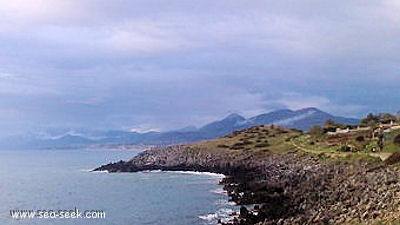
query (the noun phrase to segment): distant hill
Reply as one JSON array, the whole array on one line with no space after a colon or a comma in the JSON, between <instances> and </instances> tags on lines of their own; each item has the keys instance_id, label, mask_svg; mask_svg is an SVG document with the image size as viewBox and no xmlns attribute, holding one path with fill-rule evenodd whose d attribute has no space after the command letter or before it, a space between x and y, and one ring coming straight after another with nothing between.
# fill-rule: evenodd
<instances>
[{"instance_id":1,"label":"distant hill","mask_svg":"<svg viewBox=\"0 0 400 225\"><path fill-rule=\"evenodd\" d=\"M203 136L208 138L211 139L216 137L220 137L232 132L249 126L247 123L247 120L243 117L237 114L232 114L227 117L219 121L216 121L208 124L199 129L198 132L199 133L203 134Z\"/></svg>"},{"instance_id":2,"label":"distant hill","mask_svg":"<svg viewBox=\"0 0 400 225\"><path fill-rule=\"evenodd\" d=\"M322 111L316 108L306 108L294 111L285 109L286 110L280 110L256 116L249 119L249 123L251 126L258 125L274 124L289 128L293 128L305 131L307 131L314 125L324 125L325 121L329 119L339 123L345 124L349 124L353 125L358 124L360 120L356 119L334 116L328 113Z\"/></svg>"},{"instance_id":3,"label":"distant hill","mask_svg":"<svg viewBox=\"0 0 400 225\"><path fill-rule=\"evenodd\" d=\"M95 131L83 130L79 131L63 130L55 130L47 131L46 135L33 135L21 137L15 137L1 141L0 146L2 148L72 148L92 146L111 145L166 145L182 143L187 143L217 138L228 134L234 131L243 129L258 125L268 125L272 124L300 130L307 131L314 125L322 125L328 119L345 124L358 124L360 120L350 118L338 117L322 111L316 108L305 108L298 110L292 110L284 109L258 115L247 119L238 114L232 114L221 120L212 122L198 129L196 127L190 126L175 131L142 133L122 131Z\"/></svg>"}]
</instances>

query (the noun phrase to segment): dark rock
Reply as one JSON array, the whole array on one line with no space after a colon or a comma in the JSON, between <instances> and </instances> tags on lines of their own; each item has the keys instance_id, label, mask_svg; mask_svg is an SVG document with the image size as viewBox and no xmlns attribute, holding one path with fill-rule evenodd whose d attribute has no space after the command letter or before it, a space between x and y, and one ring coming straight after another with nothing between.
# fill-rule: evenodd
<instances>
[{"instance_id":1,"label":"dark rock","mask_svg":"<svg viewBox=\"0 0 400 225\"><path fill-rule=\"evenodd\" d=\"M396 193L400 193L399 178L400 169L397 167L381 165L371 165L367 162L359 161L353 163L321 160L302 152L267 153L263 158L252 157L251 153L223 150L219 152L211 151L190 146L171 146L163 148L156 148L141 153L131 160L113 163L99 167L95 171L106 170L110 172L135 172L145 170L163 170L204 171L220 173L227 175L221 182L231 199L240 205L251 204L259 204L253 208L257 213L249 212L246 207L241 207L239 215L240 220L235 218L230 224L246 225L255 224L305 224L309 223L320 224L339 224L355 222L360 218L364 222L386 215L396 215L400 200Z\"/></svg>"},{"instance_id":2,"label":"dark rock","mask_svg":"<svg viewBox=\"0 0 400 225\"><path fill-rule=\"evenodd\" d=\"M241 218L245 218L244 219L248 218L249 214L249 212L246 207L242 206L240 208L240 213L239 217Z\"/></svg>"},{"instance_id":3,"label":"dark rock","mask_svg":"<svg viewBox=\"0 0 400 225\"><path fill-rule=\"evenodd\" d=\"M395 152L393 153L383 162L387 165L391 165L397 163L399 163L400 161L400 152Z\"/></svg>"}]
</instances>

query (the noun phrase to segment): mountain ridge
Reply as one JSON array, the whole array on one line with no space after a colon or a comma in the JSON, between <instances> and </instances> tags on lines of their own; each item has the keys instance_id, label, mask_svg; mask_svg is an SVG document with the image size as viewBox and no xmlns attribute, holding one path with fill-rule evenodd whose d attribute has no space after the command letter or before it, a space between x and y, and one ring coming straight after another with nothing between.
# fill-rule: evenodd
<instances>
[{"instance_id":1,"label":"mountain ridge","mask_svg":"<svg viewBox=\"0 0 400 225\"><path fill-rule=\"evenodd\" d=\"M0 147L5 148L11 146L17 148L71 148L97 146L105 145L109 146L126 145L168 145L195 142L212 139L224 136L235 131L259 125L270 125L272 124L304 131L308 131L312 125L323 125L325 121L329 119L339 123L349 124L354 125L359 123L359 119L334 116L315 107L310 107L297 110L283 109L261 114L248 118L246 118L236 113L233 113L219 120L211 122L199 128L190 126L177 130L162 132L149 132L143 133L113 130L101 132L102 131L95 131L91 132L86 130L73 132L68 128L64 134L58 130L54 135L49 134L39 137L29 137L21 138L15 137L0 143Z\"/></svg>"}]
</instances>

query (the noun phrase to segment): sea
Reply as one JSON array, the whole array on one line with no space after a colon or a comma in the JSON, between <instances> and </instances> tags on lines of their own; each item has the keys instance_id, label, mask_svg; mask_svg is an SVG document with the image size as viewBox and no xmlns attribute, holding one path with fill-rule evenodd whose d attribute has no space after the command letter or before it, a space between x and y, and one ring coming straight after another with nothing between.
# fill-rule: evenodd
<instances>
[{"instance_id":1,"label":"sea","mask_svg":"<svg viewBox=\"0 0 400 225\"><path fill-rule=\"evenodd\" d=\"M232 212L237 210L237 206L229 202L226 194L218 183L224 177L220 174L187 172L172 172L150 171L134 173L112 173L90 172L90 170L100 165L121 160L127 160L138 154L141 150L74 150L0 150L0 224L11 225L62 225L66 224L81 225L93 224L97 225L201 225L216 224L218 219L227 220ZM80 213L93 210L105 213L93 215L106 218L65 218L68 214L59 215L59 212L69 212L71 217L76 217ZM20 210L33 210L27 212L35 212L35 218L13 218L12 212L24 212Z\"/></svg>"}]
</instances>

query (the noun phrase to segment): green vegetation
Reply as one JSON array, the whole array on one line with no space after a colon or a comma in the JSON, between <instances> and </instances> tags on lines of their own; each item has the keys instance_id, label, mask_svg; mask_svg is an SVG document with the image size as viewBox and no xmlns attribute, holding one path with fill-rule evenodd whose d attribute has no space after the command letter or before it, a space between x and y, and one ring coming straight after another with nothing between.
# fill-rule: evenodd
<instances>
[{"instance_id":1,"label":"green vegetation","mask_svg":"<svg viewBox=\"0 0 400 225\"><path fill-rule=\"evenodd\" d=\"M396 116L388 113L374 114L370 113L360 121L359 127L340 124L328 119L323 126L313 126L308 133L308 136L296 140L302 147L313 150L331 152L331 151L348 152L362 152L366 153L375 152L385 152L389 153L393 152L400 151L400 135L398 123L400 120L400 113Z\"/></svg>"},{"instance_id":2,"label":"green vegetation","mask_svg":"<svg viewBox=\"0 0 400 225\"><path fill-rule=\"evenodd\" d=\"M378 150L379 146L377 141L371 141L370 143L365 146L365 151L368 152L372 152L376 151L377 148Z\"/></svg>"},{"instance_id":3,"label":"green vegetation","mask_svg":"<svg viewBox=\"0 0 400 225\"><path fill-rule=\"evenodd\" d=\"M394 137L393 142L393 144L397 146L400 146L400 134L398 134Z\"/></svg>"},{"instance_id":4,"label":"green vegetation","mask_svg":"<svg viewBox=\"0 0 400 225\"><path fill-rule=\"evenodd\" d=\"M236 131L224 137L212 140L191 144L193 145L206 148L211 149L221 150L234 152L247 151L252 151L261 153L270 152L281 152L295 149L295 147L291 144L291 140L295 137L302 135L302 132L297 130L284 128L277 126L272 125L270 126L257 126L242 130L243 131Z\"/></svg>"},{"instance_id":5,"label":"green vegetation","mask_svg":"<svg viewBox=\"0 0 400 225\"><path fill-rule=\"evenodd\" d=\"M315 137L321 137L324 133L324 131L321 126L317 125L315 125L311 127L309 132L310 134L311 135Z\"/></svg>"},{"instance_id":6,"label":"green vegetation","mask_svg":"<svg viewBox=\"0 0 400 225\"><path fill-rule=\"evenodd\" d=\"M342 158L342 161L345 161L351 163L359 161L364 161L375 164L381 163L383 161L378 157L372 156L367 154L359 153L355 153L353 154L348 154Z\"/></svg>"},{"instance_id":7,"label":"green vegetation","mask_svg":"<svg viewBox=\"0 0 400 225\"><path fill-rule=\"evenodd\" d=\"M351 125L340 124L328 119L323 126L313 126L307 134L297 130L284 128L272 125L268 126L257 126L234 132L224 137L217 139L191 144L195 146L218 151L225 151L230 154L241 154L241 152L253 152L258 156L263 156L268 153L273 152L282 152L294 150L298 150L315 155L322 160L338 159L346 161L353 161L361 159L369 161L371 159L380 161L389 157L392 152L400 152L400 130L398 125L397 128L395 122L399 119L391 114L368 114L367 117L360 121L360 125L369 125L365 127L361 127Z\"/></svg>"},{"instance_id":8,"label":"green vegetation","mask_svg":"<svg viewBox=\"0 0 400 225\"><path fill-rule=\"evenodd\" d=\"M369 113L367 116L360 121L360 126L367 127L375 127L379 124L388 124L392 122L396 122L400 121L398 120L399 118L394 115L387 113L375 114Z\"/></svg>"},{"instance_id":9,"label":"green vegetation","mask_svg":"<svg viewBox=\"0 0 400 225\"><path fill-rule=\"evenodd\" d=\"M383 189L382 187L392 188L392 183L398 176L398 169L400 165L400 126L393 122L388 121L394 118L388 115L376 116L371 114L362 122L371 126L361 128L328 121L322 126L313 126L307 134L297 130L288 129L277 126L258 126L235 132L222 138L191 144L198 147L209 149L213 151L223 151L223 156L235 161L250 160L250 164L265 165L265 162L275 162L279 155L285 157L292 155L296 159L303 159L321 166L317 169L325 168L322 173L321 178L325 182L329 182L330 178L326 179L326 171L330 171L329 167L340 167L340 173L332 172L332 177L343 176L332 183L332 190L337 190L337 186L341 188L338 193L345 193L350 189L349 199L344 204L352 201L356 204L345 206L351 210L358 204L364 205L359 199L365 199L365 204L371 205L369 199L381 196L376 194L393 189ZM382 219L374 221L369 220L370 224L398 224L399 220L385 220L387 217L379 218L371 217L371 219ZM368 195L364 198L364 187L376 187L376 189L367 190ZM355 220L345 224L358 224L359 220ZM361 198L352 198L353 193ZM399 218L397 214L389 218ZM305 167L301 165L300 172ZM282 153L290 150L289 154ZM381 202L387 202L388 198Z\"/></svg>"},{"instance_id":10,"label":"green vegetation","mask_svg":"<svg viewBox=\"0 0 400 225\"><path fill-rule=\"evenodd\" d=\"M394 116L390 114L380 114L376 115L370 114L360 122L363 124L368 124L373 126L363 127L358 127L339 124L329 120L322 126L313 126L308 133L304 134L292 139L292 142L297 148L307 152L318 154L323 154L323 158L329 158L345 160L349 158L353 160L356 158L364 157L368 160L370 156L383 160L389 157L392 152L400 152L400 128L397 124L398 119Z\"/></svg>"},{"instance_id":11,"label":"green vegetation","mask_svg":"<svg viewBox=\"0 0 400 225\"><path fill-rule=\"evenodd\" d=\"M334 132L338 129L336 128L344 128L345 126L341 124L335 122L335 121L328 119L325 123L322 128L324 134L325 133L330 132Z\"/></svg>"},{"instance_id":12,"label":"green vegetation","mask_svg":"<svg viewBox=\"0 0 400 225\"><path fill-rule=\"evenodd\" d=\"M394 131L387 133L385 133L383 137L383 141L384 145L383 152L395 152L400 151L400 130L394 130Z\"/></svg>"},{"instance_id":13,"label":"green vegetation","mask_svg":"<svg viewBox=\"0 0 400 225\"><path fill-rule=\"evenodd\" d=\"M354 139L358 142L364 142L365 140L364 136L360 135L361 136L358 136Z\"/></svg>"}]
</instances>

